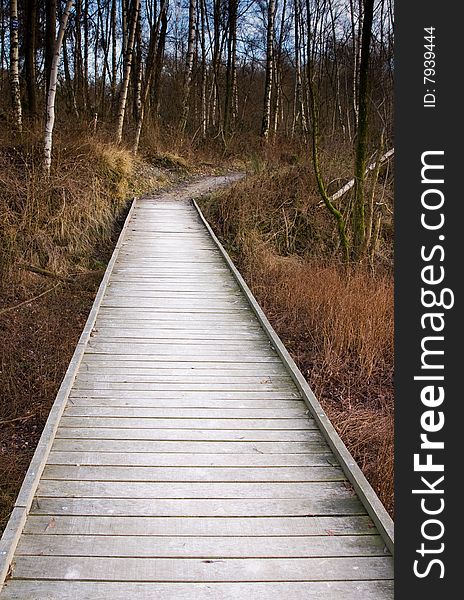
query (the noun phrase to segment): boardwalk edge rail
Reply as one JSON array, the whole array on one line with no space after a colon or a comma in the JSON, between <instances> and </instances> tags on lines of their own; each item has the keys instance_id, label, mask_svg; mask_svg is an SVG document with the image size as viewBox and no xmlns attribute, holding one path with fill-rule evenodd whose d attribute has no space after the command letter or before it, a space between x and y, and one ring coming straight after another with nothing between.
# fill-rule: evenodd
<instances>
[{"instance_id":1,"label":"boardwalk edge rail","mask_svg":"<svg viewBox=\"0 0 464 600\"><path fill-rule=\"evenodd\" d=\"M375 492L341 439L313 392L257 302L248 286L210 226L196 201L191 200L201 220L215 243L274 348L283 362L290 375L319 426L323 435L356 492L382 537L389 551L394 555L394 530L393 521Z\"/></svg>"},{"instance_id":2,"label":"boardwalk edge rail","mask_svg":"<svg viewBox=\"0 0 464 600\"><path fill-rule=\"evenodd\" d=\"M18 541L23 529L30 509L63 412L67 403L68 397L96 320L97 315L122 244L125 238L132 213L138 200L134 197L105 273L103 277L85 325L59 389L21 487L13 509L0 541L0 592L8 576Z\"/></svg>"}]
</instances>

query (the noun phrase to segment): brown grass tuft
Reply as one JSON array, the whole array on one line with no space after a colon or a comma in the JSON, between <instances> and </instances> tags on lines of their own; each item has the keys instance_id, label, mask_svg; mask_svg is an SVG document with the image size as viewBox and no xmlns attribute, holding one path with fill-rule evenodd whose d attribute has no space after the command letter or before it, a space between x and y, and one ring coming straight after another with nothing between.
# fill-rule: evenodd
<instances>
[{"instance_id":1,"label":"brown grass tuft","mask_svg":"<svg viewBox=\"0 0 464 600\"><path fill-rule=\"evenodd\" d=\"M58 273L87 268L86 257L97 242L107 239L111 233L115 219L124 206L128 194L135 162L130 152L121 148L89 139L82 139L68 144L62 141L57 143L52 172L49 179L44 178L41 166L40 144L32 139L29 146L0 146L0 268L6 280L19 277L18 265L30 264Z\"/></svg>"}]
</instances>

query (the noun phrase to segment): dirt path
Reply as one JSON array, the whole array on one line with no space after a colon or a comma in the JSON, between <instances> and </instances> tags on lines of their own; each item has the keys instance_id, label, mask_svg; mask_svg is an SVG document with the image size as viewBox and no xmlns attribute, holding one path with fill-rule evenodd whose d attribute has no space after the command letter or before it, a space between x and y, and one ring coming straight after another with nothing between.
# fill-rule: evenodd
<instances>
[{"instance_id":1,"label":"dirt path","mask_svg":"<svg viewBox=\"0 0 464 600\"><path fill-rule=\"evenodd\" d=\"M155 195L149 194L158 200L166 201L195 199L213 192L221 188L236 182L244 178L246 173L240 172L236 172L217 176L207 176L187 182L168 191L161 191Z\"/></svg>"}]
</instances>

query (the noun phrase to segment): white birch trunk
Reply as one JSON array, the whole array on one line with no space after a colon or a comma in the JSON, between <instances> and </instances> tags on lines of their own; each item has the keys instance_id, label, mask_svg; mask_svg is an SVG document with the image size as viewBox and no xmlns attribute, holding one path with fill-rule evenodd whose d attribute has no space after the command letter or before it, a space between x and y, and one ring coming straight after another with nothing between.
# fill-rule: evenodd
<instances>
[{"instance_id":1,"label":"white birch trunk","mask_svg":"<svg viewBox=\"0 0 464 600\"><path fill-rule=\"evenodd\" d=\"M267 43L266 71L264 100L263 115L261 133L262 136L266 142L269 136L272 90L274 65L274 32L275 10L275 0L269 0L268 5Z\"/></svg>"},{"instance_id":2,"label":"white birch trunk","mask_svg":"<svg viewBox=\"0 0 464 600\"><path fill-rule=\"evenodd\" d=\"M44 144L44 171L48 177L50 173L52 148L52 140L55 117L55 102L60 55L64 36L69 16L74 0L68 0L62 17L58 34L55 44L54 53L51 67L49 87L47 96L46 117Z\"/></svg>"},{"instance_id":3,"label":"white birch trunk","mask_svg":"<svg viewBox=\"0 0 464 600\"><path fill-rule=\"evenodd\" d=\"M188 41L186 63L186 72L184 84L183 96L182 113L180 125L180 131L182 135L185 130L188 118L189 108L189 99L191 87L193 71L193 67L195 44L195 32L196 10L196 0L189 0L189 22Z\"/></svg>"},{"instance_id":4,"label":"white birch trunk","mask_svg":"<svg viewBox=\"0 0 464 600\"><path fill-rule=\"evenodd\" d=\"M129 38L127 44L126 56L124 72L119 104L117 130L116 137L117 143L121 143L122 139L124 120L127 101L129 83L130 79L135 41L136 28L140 6L140 0L135 0L134 11Z\"/></svg>"},{"instance_id":5,"label":"white birch trunk","mask_svg":"<svg viewBox=\"0 0 464 600\"><path fill-rule=\"evenodd\" d=\"M17 0L11 0L10 5L10 84L12 101L14 124L17 131L22 132L22 112L19 73L19 41L18 30L19 26L18 19L18 9Z\"/></svg>"}]
</instances>

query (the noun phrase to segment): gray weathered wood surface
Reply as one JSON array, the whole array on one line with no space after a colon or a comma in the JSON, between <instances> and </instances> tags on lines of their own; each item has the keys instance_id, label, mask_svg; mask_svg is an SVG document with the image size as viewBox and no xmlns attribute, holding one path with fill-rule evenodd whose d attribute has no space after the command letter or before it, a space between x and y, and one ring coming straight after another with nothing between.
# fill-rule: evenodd
<instances>
[{"instance_id":1,"label":"gray weathered wood surface","mask_svg":"<svg viewBox=\"0 0 464 600\"><path fill-rule=\"evenodd\" d=\"M301 395L279 353L274 348L213 239L189 201L137 200L124 232L97 307L96 316L66 396L66 404L52 431L49 451L43 453L42 463L29 478L40 478L30 507L27 498L18 503L3 543L15 546L11 574L0 595L1 599L69 600L186 599L230 600L250 596L257 600L286 598L312 600L384 600L393 598L393 560L382 538L351 485Z\"/></svg>"}]
</instances>

